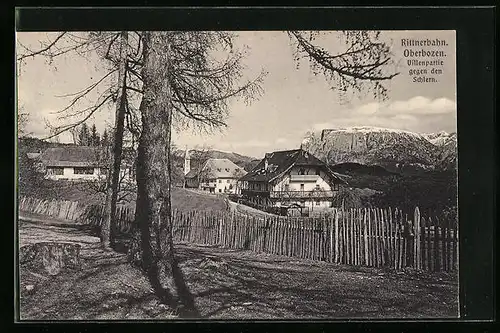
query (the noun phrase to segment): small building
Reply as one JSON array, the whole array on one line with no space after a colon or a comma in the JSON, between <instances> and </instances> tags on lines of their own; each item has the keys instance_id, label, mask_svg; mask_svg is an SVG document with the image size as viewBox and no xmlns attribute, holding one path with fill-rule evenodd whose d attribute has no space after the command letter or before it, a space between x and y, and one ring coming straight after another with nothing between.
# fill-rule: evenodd
<instances>
[{"instance_id":1,"label":"small building","mask_svg":"<svg viewBox=\"0 0 500 333\"><path fill-rule=\"evenodd\" d=\"M194 188L213 193L237 194L239 191L237 187L238 183L238 179L246 174L245 170L226 158L209 158L197 167L191 169L191 163L189 153L190 152L186 151L184 167L185 179L184 187L189 188Z\"/></svg>"},{"instance_id":2,"label":"small building","mask_svg":"<svg viewBox=\"0 0 500 333\"><path fill-rule=\"evenodd\" d=\"M107 177L109 160L110 153L108 149L101 147L77 146L70 146L66 147L48 148L36 157L43 166L45 170L45 178L55 180L103 180ZM124 158L121 174L121 179L128 181L133 180L134 174L133 164Z\"/></svg>"},{"instance_id":3,"label":"small building","mask_svg":"<svg viewBox=\"0 0 500 333\"><path fill-rule=\"evenodd\" d=\"M239 180L239 186L241 190L241 201L258 208L265 209L272 207L277 211L288 210L288 213L296 212L298 207L303 215L307 215L313 211L332 207L334 197L342 187L347 184L341 176L333 171L323 162L303 149L279 151L264 154L266 155L253 170L248 173Z\"/></svg>"}]
</instances>

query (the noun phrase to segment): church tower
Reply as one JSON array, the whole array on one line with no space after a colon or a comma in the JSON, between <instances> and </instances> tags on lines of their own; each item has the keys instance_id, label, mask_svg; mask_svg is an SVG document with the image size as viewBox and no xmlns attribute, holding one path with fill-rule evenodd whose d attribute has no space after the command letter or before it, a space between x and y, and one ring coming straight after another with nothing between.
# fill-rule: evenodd
<instances>
[{"instance_id":1,"label":"church tower","mask_svg":"<svg viewBox=\"0 0 500 333\"><path fill-rule=\"evenodd\" d=\"M191 162L190 159L190 154L188 149L186 145L184 164L184 175L187 175L190 171Z\"/></svg>"}]
</instances>

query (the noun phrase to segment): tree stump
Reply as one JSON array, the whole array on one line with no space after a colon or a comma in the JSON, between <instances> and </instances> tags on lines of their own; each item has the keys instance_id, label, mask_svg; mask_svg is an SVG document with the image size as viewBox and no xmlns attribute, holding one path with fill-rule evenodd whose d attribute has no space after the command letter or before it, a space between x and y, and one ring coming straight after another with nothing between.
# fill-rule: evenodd
<instances>
[{"instance_id":1,"label":"tree stump","mask_svg":"<svg viewBox=\"0 0 500 333\"><path fill-rule=\"evenodd\" d=\"M80 253L81 245L71 243L49 242L40 242L21 247L20 252L20 264L36 270L42 269L50 275L58 275L63 268L81 268Z\"/></svg>"}]
</instances>

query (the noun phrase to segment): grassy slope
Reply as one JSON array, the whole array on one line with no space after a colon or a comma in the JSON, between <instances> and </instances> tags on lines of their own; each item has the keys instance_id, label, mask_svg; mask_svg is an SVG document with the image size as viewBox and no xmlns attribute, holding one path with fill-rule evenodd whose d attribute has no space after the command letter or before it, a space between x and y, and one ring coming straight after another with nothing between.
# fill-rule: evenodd
<instances>
[{"instance_id":1,"label":"grassy slope","mask_svg":"<svg viewBox=\"0 0 500 333\"><path fill-rule=\"evenodd\" d=\"M101 193L97 193L85 183L60 181L47 181L45 188L30 189L20 188L20 196L31 196L39 198L50 199L76 201L83 203L87 205L94 204L104 204L105 196ZM223 199L218 196L195 192L182 188L173 187L171 192L172 198L172 205L174 209L185 211L197 210L201 211L218 210L224 210L226 206ZM122 204L135 207L135 194L131 194L129 202L125 202Z\"/></svg>"}]
</instances>

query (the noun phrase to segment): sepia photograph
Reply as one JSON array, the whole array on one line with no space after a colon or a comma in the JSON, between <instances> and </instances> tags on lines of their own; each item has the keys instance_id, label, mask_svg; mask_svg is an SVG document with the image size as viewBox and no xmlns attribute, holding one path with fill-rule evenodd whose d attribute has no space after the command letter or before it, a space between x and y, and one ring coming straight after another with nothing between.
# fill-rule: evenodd
<instances>
[{"instance_id":1,"label":"sepia photograph","mask_svg":"<svg viewBox=\"0 0 500 333\"><path fill-rule=\"evenodd\" d=\"M456 45L455 30L396 30L184 31L16 31L17 151L17 217L19 321L28 321L229 320L382 319L386 320L459 319L459 258Z\"/></svg>"}]
</instances>

